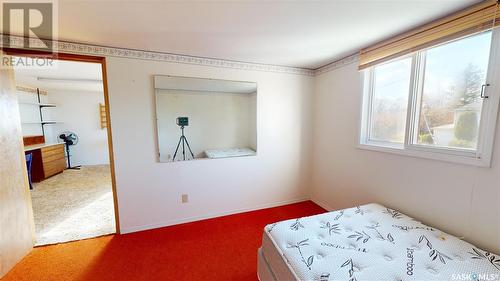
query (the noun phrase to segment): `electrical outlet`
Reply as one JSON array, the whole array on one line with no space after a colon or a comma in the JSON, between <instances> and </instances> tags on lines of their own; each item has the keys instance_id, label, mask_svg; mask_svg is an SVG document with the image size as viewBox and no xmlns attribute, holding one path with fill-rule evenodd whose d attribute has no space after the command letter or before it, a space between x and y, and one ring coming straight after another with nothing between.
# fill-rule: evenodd
<instances>
[{"instance_id":1,"label":"electrical outlet","mask_svg":"<svg viewBox=\"0 0 500 281\"><path fill-rule=\"evenodd\" d=\"M181 198L181 202L184 203L188 203L188 194L182 194Z\"/></svg>"}]
</instances>

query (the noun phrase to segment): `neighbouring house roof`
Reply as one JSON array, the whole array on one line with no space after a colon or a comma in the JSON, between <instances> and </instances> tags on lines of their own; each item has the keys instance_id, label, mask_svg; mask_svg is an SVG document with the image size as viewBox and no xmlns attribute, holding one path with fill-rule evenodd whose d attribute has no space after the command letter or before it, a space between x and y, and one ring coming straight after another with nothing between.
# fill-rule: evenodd
<instances>
[{"instance_id":1,"label":"neighbouring house roof","mask_svg":"<svg viewBox=\"0 0 500 281\"><path fill-rule=\"evenodd\" d=\"M478 100L474 102L455 109L455 112L471 111L478 112L482 109L483 102L482 100ZM447 124L439 126L433 127L430 129L447 130L452 130L455 128L455 124L453 123L449 124Z\"/></svg>"},{"instance_id":2,"label":"neighbouring house roof","mask_svg":"<svg viewBox=\"0 0 500 281\"><path fill-rule=\"evenodd\" d=\"M463 106L456 109L454 110L457 111L480 111L482 108L483 102L481 99L474 102Z\"/></svg>"},{"instance_id":3,"label":"neighbouring house roof","mask_svg":"<svg viewBox=\"0 0 500 281\"><path fill-rule=\"evenodd\" d=\"M436 129L441 130L453 130L455 128L455 124L451 123L453 124L448 124L434 127L430 128L434 130Z\"/></svg>"}]
</instances>

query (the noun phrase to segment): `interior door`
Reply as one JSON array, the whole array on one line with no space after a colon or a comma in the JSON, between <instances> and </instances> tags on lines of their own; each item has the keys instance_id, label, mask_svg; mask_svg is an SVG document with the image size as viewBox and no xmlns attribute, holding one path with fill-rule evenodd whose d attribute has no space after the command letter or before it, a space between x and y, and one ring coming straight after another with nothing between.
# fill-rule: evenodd
<instances>
[{"instance_id":1,"label":"interior door","mask_svg":"<svg viewBox=\"0 0 500 281\"><path fill-rule=\"evenodd\" d=\"M34 240L34 223L26 167L22 138L19 110L15 88L14 72L12 68L6 68L3 64L0 67L0 279L33 248ZM3 52L0 50L0 62L5 61Z\"/></svg>"}]
</instances>

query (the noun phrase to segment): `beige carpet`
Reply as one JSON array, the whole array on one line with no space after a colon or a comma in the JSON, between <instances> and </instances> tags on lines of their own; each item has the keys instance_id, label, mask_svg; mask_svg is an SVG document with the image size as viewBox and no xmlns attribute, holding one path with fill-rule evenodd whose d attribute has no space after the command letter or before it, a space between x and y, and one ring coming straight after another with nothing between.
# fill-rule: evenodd
<instances>
[{"instance_id":1,"label":"beige carpet","mask_svg":"<svg viewBox=\"0 0 500 281\"><path fill-rule=\"evenodd\" d=\"M115 222L110 170L108 165L101 166L85 166L80 170L66 170L62 173L49 178L39 183L35 183L31 193L34 213L36 237L36 245L45 245L83 239L109 234L115 232Z\"/></svg>"}]
</instances>

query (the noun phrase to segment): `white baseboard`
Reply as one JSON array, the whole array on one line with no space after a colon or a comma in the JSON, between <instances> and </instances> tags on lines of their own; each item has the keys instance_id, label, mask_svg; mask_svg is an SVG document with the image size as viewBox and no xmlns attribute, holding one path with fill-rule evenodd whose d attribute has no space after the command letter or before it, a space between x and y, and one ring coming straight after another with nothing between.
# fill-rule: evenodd
<instances>
[{"instance_id":1,"label":"white baseboard","mask_svg":"<svg viewBox=\"0 0 500 281\"><path fill-rule=\"evenodd\" d=\"M147 230L169 226L191 222L208 219L229 215L241 213L280 206L307 201L311 199L308 197L301 198L270 203L263 204L252 207L239 209L217 213L213 213L208 215L197 216L157 223L139 226L135 226L123 228L120 229L120 233L124 234Z\"/></svg>"},{"instance_id":2,"label":"white baseboard","mask_svg":"<svg viewBox=\"0 0 500 281\"><path fill-rule=\"evenodd\" d=\"M335 210L334 208L325 203L320 200L313 198L310 199L310 200L321 207L327 210L327 211L331 211Z\"/></svg>"}]
</instances>

